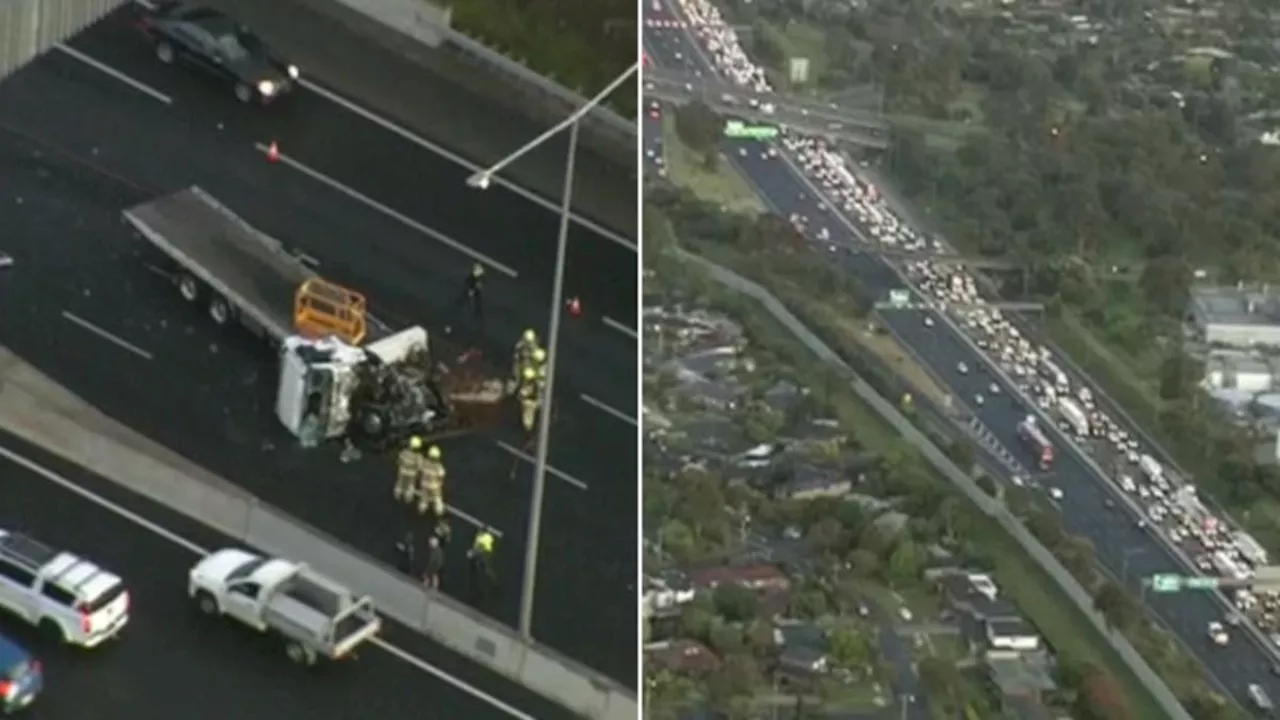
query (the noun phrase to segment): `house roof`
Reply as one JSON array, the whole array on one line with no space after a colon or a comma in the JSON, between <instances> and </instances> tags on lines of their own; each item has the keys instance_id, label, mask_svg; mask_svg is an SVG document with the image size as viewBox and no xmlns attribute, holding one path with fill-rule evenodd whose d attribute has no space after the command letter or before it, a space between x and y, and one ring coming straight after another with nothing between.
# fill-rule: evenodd
<instances>
[{"instance_id":1,"label":"house roof","mask_svg":"<svg viewBox=\"0 0 1280 720\"><path fill-rule=\"evenodd\" d=\"M1052 675L1049 658L1046 652L988 651L984 660L989 676L998 689L1006 696L1035 694L1052 690L1057 687Z\"/></svg>"},{"instance_id":2,"label":"house roof","mask_svg":"<svg viewBox=\"0 0 1280 720\"><path fill-rule=\"evenodd\" d=\"M1016 618L1020 616L1015 606L999 597L998 589L988 576L961 572L944 575L939 581L947 598L956 609L985 619L998 618Z\"/></svg>"},{"instance_id":3,"label":"house roof","mask_svg":"<svg viewBox=\"0 0 1280 720\"><path fill-rule=\"evenodd\" d=\"M698 641L690 639L678 639L669 641L649 644L644 647L645 664L676 672L690 674L714 671L719 665L719 660L713 651Z\"/></svg>"},{"instance_id":4,"label":"house roof","mask_svg":"<svg viewBox=\"0 0 1280 720\"><path fill-rule=\"evenodd\" d=\"M1028 622L1020 617L1000 617L987 620L987 628L991 634L1000 637L1029 636L1038 635L1036 629Z\"/></svg>"},{"instance_id":5,"label":"house roof","mask_svg":"<svg viewBox=\"0 0 1280 720\"><path fill-rule=\"evenodd\" d=\"M776 565L765 563L753 563L742 565L720 565L689 571L689 577L695 586L703 588L713 588L726 583L734 583L749 586L754 586L762 584L789 585L789 579Z\"/></svg>"}]
</instances>

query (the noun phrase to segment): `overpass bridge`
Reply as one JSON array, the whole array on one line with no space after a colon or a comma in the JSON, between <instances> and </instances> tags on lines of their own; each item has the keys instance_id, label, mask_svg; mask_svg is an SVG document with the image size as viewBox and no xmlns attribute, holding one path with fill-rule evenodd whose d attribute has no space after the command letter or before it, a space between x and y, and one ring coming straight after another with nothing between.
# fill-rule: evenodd
<instances>
[{"instance_id":1,"label":"overpass bridge","mask_svg":"<svg viewBox=\"0 0 1280 720\"><path fill-rule=\"evenodd\" d=\"M716 93L695 88L691 90L684 87L662 86L655 83L651 88L646 82L645 97L680 105L696 102L702 102L720 115L744 120L756 124L788 129L805 135L835 139L882 151L889 146L889 131L860 127L850 127L837 123L827 123L790 111L785 107L775 107L773 112L766 112L760 108L728 100Z\"/></svg>"},{"instance_id":2,"label":"overpass bridge","mask_svg":"<svg viewBox=\"0 0 1280 720\"><path fill-rule=\"evenodd\" d=\"M661 90L680 90L705 96L716 95L729 102L753 106L768 103L779 109L785 108L789 111L825 123L834 123L883 131L889 127L887 121L869 105L852 105L823 101L813 98L778 92L757 92L718 79L692 75L650 65L645 68L643 76L646 92Z\"/></svg>"},{"instance_id":3,"label":"overpass bridge","mask_svg":"<svg viewBox=\"0 0 1280 720\"><path fill-rule=\"evenodd\" d=\"M10 75L36 57L130 1L126 0L0 0L0 78Z\"/></svg>"}]
</instances>

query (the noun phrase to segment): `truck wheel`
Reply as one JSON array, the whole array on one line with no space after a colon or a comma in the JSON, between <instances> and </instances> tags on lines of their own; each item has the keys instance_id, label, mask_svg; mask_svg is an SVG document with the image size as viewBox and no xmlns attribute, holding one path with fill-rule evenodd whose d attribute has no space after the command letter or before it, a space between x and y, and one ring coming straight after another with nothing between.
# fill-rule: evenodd
<instances>
[{"instance_id":1,"label":"truck wheel","mask_svg":"<svg viewBox=\"0 0 1280 720\"><path fill-rule=\"evenodd\" d=\"M218 325L224 325L230 320L232 312L229 304L223 297L215 296L210 300L209 311L210 316Z\"/></svg>"},{"instance_id":2,"label":"truck wheel","mask_svg":"<svg viewBox=\"0 0 1280 720\"><path fill-rule=\"evenodd\" d=\"M158 60L164 64L172 64L176 56L173 46L166 42L162 41L156 44L155 49L155 53Z\"/></svg>"},{"instance_id":3,"label":"truck wheel","mask_svg":"<svg viewBox=\"0 0 1280 720\"><path fill-rule=\"evenodd\" d=\"M220 614L220 608L215 598L209 592L199 592L195 598L196 606L202 614L213 616Z\"/></svg>"},{"instance_id":4,"label":"truck wheel","mask_svg":"<svg viewBox=\"0 0 1280 720\"><path fill-rule=\"evenodd\" d=\"M290 660L295 663L301 665L313 665L316 661L316 655L314 651L295 641L286 641L286 653Z\"/></svg>"},{"instance_id":5,"label":"truck wheel","mask_svg":"<svg viewBox=\"0 0 1280 720\"><path fill-rule=\"evenodd\" d=\"M191 275L184 274L180 277L179 284L179 290L182 297L189 302L195 301L199 297L200 287L199 282Z\"/></svg>"}]
</instances>

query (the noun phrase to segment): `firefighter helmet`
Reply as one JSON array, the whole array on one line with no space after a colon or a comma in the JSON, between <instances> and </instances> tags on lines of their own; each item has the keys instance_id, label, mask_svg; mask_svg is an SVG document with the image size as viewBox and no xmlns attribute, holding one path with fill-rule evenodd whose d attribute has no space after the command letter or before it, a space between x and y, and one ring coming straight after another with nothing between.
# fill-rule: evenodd
<instances>
[{"instance_id":1,"label":"firefighter helmet","mask_svg":"<svg viewBox=\"0 0 1280 720\"><path fill-rule=\"evenodd\" d=\"M412 450L420 450L423 445L423 441L421 437L417 436L412 436L409 440L409 448Z\"/></svg>"},{"instance_id":2,"label":"firefighter helmet","mask_svg":"<svg viewBox=\"0 0 1280 720\"><path fill-rule=\"evenodd\" d=\"M441 459L442 455L440 448L438 446L432 445L428 450L427 454L429 459L433 461L438 461Z\"/></svg>"}]
</instances>

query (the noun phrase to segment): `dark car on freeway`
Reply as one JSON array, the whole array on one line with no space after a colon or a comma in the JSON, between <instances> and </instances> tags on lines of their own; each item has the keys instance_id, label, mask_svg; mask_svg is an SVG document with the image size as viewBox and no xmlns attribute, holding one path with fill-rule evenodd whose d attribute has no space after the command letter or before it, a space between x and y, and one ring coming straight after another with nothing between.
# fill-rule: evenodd
<instances>
[{"instance_id":1,"label":"dark car on freeway","mask_svg":"<svg viewBox=\"0 0 1280 720\"><path fill-rule=\"evenodd\" d=\"M279 59L261 39L246 27L216 10L182 2L164 2L144 11L137 25L153 41L156 58L165 65L179 62L190 65L230 85L237 99L244 103L254 102L267 103L289 92L299 77L299 68Z\"/></svg>"},{"instance_id":2,"label":"dark car on freeway","mask_svg":"<svg viewBox=\"0 0 1280 720\"><path fill-rule=\"evenodd\" d=\"M22 709L31 704L43 688L43 671L40 663L18 644L0 634L0 714L8 715Z\"/></svg>"}]
</instances>

